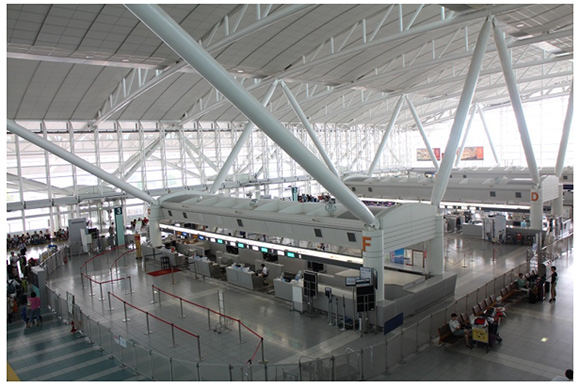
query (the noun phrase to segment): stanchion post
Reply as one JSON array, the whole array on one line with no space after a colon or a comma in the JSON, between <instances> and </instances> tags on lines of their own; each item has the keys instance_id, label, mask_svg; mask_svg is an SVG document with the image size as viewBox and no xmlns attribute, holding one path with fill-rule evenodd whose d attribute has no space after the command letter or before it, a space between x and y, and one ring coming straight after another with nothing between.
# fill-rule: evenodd
<instances>
[{"instance_id":1,"label":"stanchion post","mask_svg":"<svg viewBox=\"0 0 580 389\"><path fill-rule=\"evenodd\" d=\"M403 348L404 340L404 335L402 325L401 328L401 340L400 344L401 344L400 350L401 358L400 363L404 363L404 352Z\"/></svg>"},{"instance_id":2,"label":"stanchion post","mask_svg":"<svg viewBox=\"0 0 580 389\"><path fill-rule=\"evenodd\" d=\"M85 287L84 282L84 274L82 272L82 267L81 270L81 279L82 289L86 288Z\"/></svg>"},{"instance_id":3,"label":"stanchion post","mask_svg":"<svg viewBox=\"0 0 580 389\"><path fill-rule=\"evenodd\" d=\"M124 300L123 304L124 310L125 319L122 321L127 322L131 320L127 317L126 303Z\"/></svg>"},{"instance_id":4,"label":"stanchion post","mask_svg":"<svg viewBox=\"0 0 580 389\"><path fill-rule=\"evenodd\" d=\"M264 347L264 339L262 336L260 343L261 347L261 351L262 359L260 362L260 363L265 364L268 362L265 358Z\"/></svg>"},{"instance_id":5,"label":"stanchion post","mask_svg":"<svg viewBox=\"0 0 580 389\"><path fill-rule=\"evenodd\" d=\"M202 355L201 354L200 338L198 335L197 339L198 353L198 361L202 361L203 359ZM199 365L198 366L199 368ZM199 374L199 371L198 372Z\"/></svg>"},{"instance_id":6,"label":"stanchion post","mask_svg":"<svg viewBox=\"0 0 580 389\"><path fill-rule=\"evenodd\" d=\"M185 315L183 313L183 300L180 296L180 318L185 318Z\"/></svg>"},{"instance_id":7,"label":"stanchion post","mask_svg":"<svg viewBox=\"0 0 580 389\"><path fill-rule=\"evenodd\" d=\"M211 329L211 324L210 313L209 309L207 309L208 319L208 329Z\"/></svg>"},{"instance_id":8,"label":"stanchion post","mask_svg":"<svg viewBox=\"0 0 580 389\"><path fill-rule=\"evenodd\" d=\"M175 340L174 324L172 322L171 325L171 329L172 339L172 343L174 348L176 347Z\"/></svg>"},{"instance_id":9,"label":"stanchion post","mask_svg":"<svg viewBox=\"0 0 580 389\"><path fill-rule=\"evenodd\" d=\"M148 335L152 333L152 331L150 331L149 314L150 313L146 312L146 320L147 330L146 334Z\"/></svg>"},{"instance_id":10,"label":"stanchion post","mask_svg":"<svg viewBox=\"0 0 580 389\"><path fill-rule=\"evenodd\" d=\"M112 293L108 292L108 298L109 306L109 310L111 311L113 310L111 302L111 294Z\"/></svg>"},{"instance_id":11,"label":"stanchion post","mask_svg":"<svg viewBox=\"0 0 580 389\"><path fill-rule=\"evenodd\" d=\"M152 285L152 303L155 304L155 287L156 286Z\"/></svg>"},{"instance_id":12,"label":"stanchion post","mask_svg":"<svg viewBox=\"0 0 580 389\"><path fill-rule=\"evenodd\" d=\"M103 301L104 300L102 287L102 283L99 283L100 288L100 292L101 298L100 296L100 301Z\"/></svg>"},{"instance_id":13,"label":"stanchion post","mask_svg":"<svg viewBox=\"0 0 580 389\"><path fill-rule=\"evenodd\" d=\"M238 330L239 334L239 340L240 344L244 342L242 342L241 327L241 322L242 321L238 320L238 326L239 332Z\"/></svg>"}]
</instances>

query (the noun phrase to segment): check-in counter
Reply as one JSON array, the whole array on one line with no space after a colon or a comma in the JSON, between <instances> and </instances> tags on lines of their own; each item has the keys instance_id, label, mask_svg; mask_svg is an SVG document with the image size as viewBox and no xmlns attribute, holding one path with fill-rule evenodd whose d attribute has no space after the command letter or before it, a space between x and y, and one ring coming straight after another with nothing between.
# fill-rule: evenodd
<instances>
[{"instance_id":1,"label":"check-in counter","mask_svg":"<svg viewBox=\"0 0 580 389\"><path fill-rule=\"evenodd\" d=\"M218 250L217 252L216 250L216 262L220 265L225 266L229 266L234 264L235 263L240 263L240 257L239 255L223 252Z\"/></svg>"},{"instance_id":2,"label":"check-in counter","mask_svg":"<svg viewBox=\"0 0 580 389\"><path fill-rule=\"evenodd\" d=\"M284 265L276 263L266 261L258 259L256 259L254 263L255 263L255 268L257 272L261 269L261 265L264 264L267 268L269 272L268 279L274 279L279 277L283 275L284 269Z\"/></svg>"},{"instance_id":3,"label":"check-in counter","mask_svg":"<svg viewBox=\"0 0 580 389\"><path fill-rule=\"evenodd\" d=\"M274 278L273 282L274 286L275 296L284 300L292 301L292 289L294 285L297 285L297 281L293 280L287 283L283 278L279 277L278 278Z\"/></svg>"},{"instance_id":4,"label":"check-in counter","mask_svg":"<svg viewBox=\"0 0 580 389\"><path fill-rule=\"evenodd\" d=\"M227 281L230 283L247 289L254 290L260 289L264 287L263 281L264 282L263 278L257 275L252 271L247 268L235 268L231 266L226 267L226 271Z\"/></svg>"},{"instance_id":5,"label":"check-in counter","mask_svg":"<svg viewBox=\"0 0 580 389\"><path fill-rule=\"evenodd\" d=\"M220 278L220 266L214 262L211 261L205 257L193 257L195 258L190 258L189 269L198 275L201 275L206 277L215 278Z\"/></svg>"},{"instance_id":6,"label":"check-in counter","mask_svg":"<svg viewBox=\"0 0 580 389\"><path fill-rule=\"evenodd\" d=\"M467 223L462 225L462 235L471 237L482 238L483 236L483 227L482 223L476 224Z\"/></svg>"},{"instance_id":7,"label":"check-in counter","mask_svg":"<svg viewBox=\"0 0 580 389\"><path fill-rule=\"evenodd\" d=\"M195 254L202 257L205 256L206 251L208 251L210 246L209 247L209 242L205 241L199 241L201 242L189 243L177 243L176 245L177 251L187 256L192 256Z\"/></svg>"}]
</instances>

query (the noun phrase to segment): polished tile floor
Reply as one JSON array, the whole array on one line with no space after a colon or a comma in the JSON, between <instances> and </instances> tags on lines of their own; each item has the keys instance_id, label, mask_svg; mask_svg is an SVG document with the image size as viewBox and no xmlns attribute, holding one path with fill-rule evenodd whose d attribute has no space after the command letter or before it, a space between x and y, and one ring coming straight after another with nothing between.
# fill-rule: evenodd
<instances>
[{"instance_id":1,"label":"polished tile floor","mask_svg":"<svg viewBox=\"0 0 580 389\"><path fill-rule=\"evenodd\" d=\"M124 282L105 284L102 300L98 288L92 296L88 287L81 284L79 267L88 257L75 258L49 278L49 284L62 296L71 291L82 310L113 332L177 359L192 361L197 360L198 350L193 338L179 333L173 337L167 324L150 320L151 334L147 334L146 312L200 336L203 363L243 364L252 358L255 363L264 358L271 364L295 363L342 353L349 349L357 349L384 342L384 335L371 333L361 335L355 331L346 331L329 324L326 315L305 315L292 310L291 303L275 298L272 293L252 292L212 279L197 279L187 270L155 277L146 273L159 269L154 263L131 260L115 269L114 277L121 278L131 275L131 286ZM468 349L459 344L452 347L439 347L435 342L383 374L368 379L375 381L547 381L573 367L573 250L563 252L556 263L560 277L557 302L532 304L522 301L510 307L508 319L502 323L501 332L504 341L488 353L480 349ZM25 329L22 323L9 324L7 330L7 360L21 380L107 380L116 381L140 379L78 335L70 333L70 329L46 312L44 326ZM467 239L455 233L446 236L446 271L458 273L455 298L459 298L526 260L526 247L504 245L500 246L476 239ZM212 313L188 303L187 300L242 321L251 331L232 321L220 323ZM91 277L102 280L110 279L109 264L89 266ZM430 313L426 312L405 319L406 325ZM184 302L165 293L153 293L153 287L182 298ZM264 348L259 348L259 340L251 330L264 338ZM437 306L444 307L455 299L450 297ZM108 301L108 291L119 297Z\"/></svg>"}]
</instances>

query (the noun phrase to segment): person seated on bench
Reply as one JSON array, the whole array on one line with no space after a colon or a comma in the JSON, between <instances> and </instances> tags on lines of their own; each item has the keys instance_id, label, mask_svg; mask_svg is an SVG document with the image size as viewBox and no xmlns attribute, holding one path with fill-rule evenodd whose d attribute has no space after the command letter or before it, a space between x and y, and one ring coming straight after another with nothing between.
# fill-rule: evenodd
<instances>
[{"instance_id":1,"label":"person seated on bench","mask_svg":"<svg viewBox=\"0 0 580 389\"><path fill-rule=\"evenodd\" d=\"M526 280L523 274L524 273L519 273L518 279L516 280L518 288L520 291L529 292L529 288L528 287L529 283L528 280Z\"/></svg>"},{"instance_id":2,"label":"person seated on bench","mask_svg":"<svg viewBox=\"0 0 580 389\"><path fill-rule=\"evenodd\" d=\"M471 347L469 339L470 339L470 330L466 328L465 328L459 323L458 318L456 313L452 313L451 318L451 319L448 324L451 331L453 335L460 338L463 336L465 340L465 343L467 347Z\"/></svg>"}]
</instances>

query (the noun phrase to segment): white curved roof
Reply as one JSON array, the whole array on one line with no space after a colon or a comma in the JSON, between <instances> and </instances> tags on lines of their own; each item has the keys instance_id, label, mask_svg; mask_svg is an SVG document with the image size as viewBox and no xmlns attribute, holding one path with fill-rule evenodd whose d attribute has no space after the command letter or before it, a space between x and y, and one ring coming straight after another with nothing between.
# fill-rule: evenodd
<instances>
[{"instance_id":1,"label":"white curved roof","mask_svg":"<svg viewBox=\"0 0 580 389\"><path fill-rule=\"evenodd\" d=\"M573 4L498 5L494 6L453 4L443 7L433 4L311 4L304 5L264 4L258 5L218 4L161 4L162 8L208 51L257 98L261 99L274 79L284 80L312 122L384 124L390 117L399 95L408 94L424 123L447 116L455 110L464 82L475 43L485 17L493 13L506 36L523 101L569 93L573 72ZM190 120L245 121L245 117L121 4L7 4L7 118L14 120L75 120L91 122L105 120L162 120L185 124ZM494 42L490 37L474 101L487 106L510 103ZM281 88L277 88L269 107L281 122L298 121ZM414 124L411 116L400 118L399 123Z\"/></svg>"}]
</instances>

